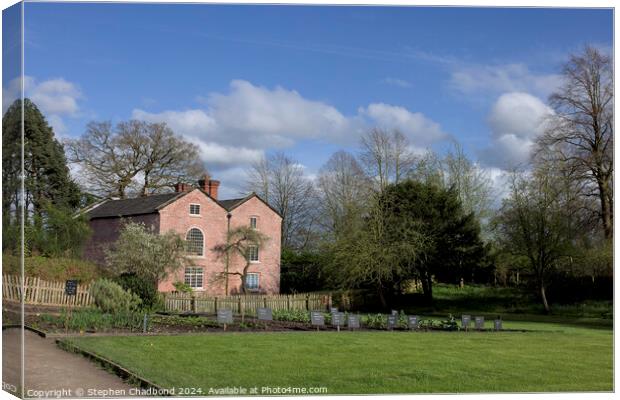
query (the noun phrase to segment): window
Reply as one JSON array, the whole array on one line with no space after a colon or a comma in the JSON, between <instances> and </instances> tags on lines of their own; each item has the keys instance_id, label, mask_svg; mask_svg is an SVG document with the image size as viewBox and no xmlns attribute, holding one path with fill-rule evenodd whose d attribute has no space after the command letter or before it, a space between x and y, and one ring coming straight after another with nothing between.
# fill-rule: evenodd
<instances>
[{"instance_id":1,"label":"window","mask_svg":"<svg viewBox=\"0 0 620 400\"><path fill-rule=\"evenodd\" d=\"M190 215L200 215L200 205L198 204L190 204L190 206L189 211Z\"/></svg>"},{"instance_id":2,"label":"window","mask_svg":"<svg viewBox=\"0 0 620 400\"><path fill-rule=\"evenodd\" d=\"M246 276L245 288L249 290L258 290L259 288L259 274L257 273L248 273Z\"/></svg>"},{"instance_id":3,"label":"window","mask_svg":"<svg viewBox=\"0 0 620 400\"><path fill-rule=\"evenodd\" d=\"M189 255L202 256L203 254L204 241L204 237L201 231L197 228L193 228L188 231L186 238L186 251Z\"/></svg>"},{"instance_id":4,"label":"window","mask_svg":"<svg viewBox=\"0 0 620 400\"><path fill-rule=\"evenodd\" d=\"M249 246L248 249L249 260L252 262L258 262L259 260L259 250L257 246Z\"/></svg>"},{"instance_id":5,"label":"window","mask_svg":"<svg viewBox=\"0 0 620 400\"><path fill-rule=\"evenodd\" d=\"M192 288L203 288L203 267L185 267L185 284L189 285Z\"/></svg>"},{"instance_id":6,"label":"window","mask_svg":"<svg viewBox=\"0 0 620 400\"><path fill-rule=\"evenodd\" d=\"M255 217L250 217L250 226L252 229L256 229L257 227L257 218Z\"/></svg>"}]
</instances>

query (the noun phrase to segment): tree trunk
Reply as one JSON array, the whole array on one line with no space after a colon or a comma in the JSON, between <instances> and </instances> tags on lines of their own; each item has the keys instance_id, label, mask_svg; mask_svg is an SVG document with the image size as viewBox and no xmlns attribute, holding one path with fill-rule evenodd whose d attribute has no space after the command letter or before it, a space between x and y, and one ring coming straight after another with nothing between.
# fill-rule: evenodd
<instances>
[{"instance_id":1,"label":"tree trunk","mask_svg":"<svg viewBox=\"0 0 620 400\"><path fill-rule=\"evenodd\" d=\"M540 291L541 297L544 307L546 313L550 313L550 309L546 296L545 288L544 284L541 284L540 287Z\"/></svg>"},{"instance_id":2,"label":"tree trunk","mask_svg":"<svg viewBox=\"0 0 620 400\"><path fill-rule=\"evenodd\" d=\"M611 239L613 236L612 205L609 199L611 198L610 193L609 182L600 177L598 180L599 191L599 195L601 206L601 216L604 230L604 234L606 239Z\"/></svg>"},{"instance_id":3,"label":"tree trunk","mask_svg":"<svg viewBox=\"0 0 620 400\"><path fill-rule=\"evenodd\" d=\"M430 304L432 303L432 277L428 272L424 274L422 281L422 285L424 297L426 301Z\"/></svg>"},{"instance_id":4,"label":"tree trunk","mask_svg":"<svg viewBox=\"0 0 620 400\"><path fill-rule=\"evenodd\" d=\"M383 287L380 283L377 288L377 292L379 297L379 299L383 308L387 308L387 302L384 293Z\"/></svg>"}]
</instances>

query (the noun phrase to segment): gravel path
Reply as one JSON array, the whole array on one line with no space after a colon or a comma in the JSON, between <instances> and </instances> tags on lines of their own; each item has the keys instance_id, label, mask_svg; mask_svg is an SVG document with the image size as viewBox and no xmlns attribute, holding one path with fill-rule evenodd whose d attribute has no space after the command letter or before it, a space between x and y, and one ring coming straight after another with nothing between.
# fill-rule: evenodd
<instances>
[{"instance_id":1,"label":"gravel path","mask_svg":"<svg viewBox=\"0 0 620 400\"><path fill-rule=\"evenodd\" d=\"M98 365L79 355L67 352L57 347L53 338L43 338L32 332L25 330L25 387L24 394L26 398L41 397L49 398L86 397L129 397L140 393L132 393L133 387L125 383L118 377L102 369ZM9 329L2 331L3 363L3 386L10 391L14 388L19 391L20 385L20 373L21 333L19 329Z\"/></svg>"}]
</instances>

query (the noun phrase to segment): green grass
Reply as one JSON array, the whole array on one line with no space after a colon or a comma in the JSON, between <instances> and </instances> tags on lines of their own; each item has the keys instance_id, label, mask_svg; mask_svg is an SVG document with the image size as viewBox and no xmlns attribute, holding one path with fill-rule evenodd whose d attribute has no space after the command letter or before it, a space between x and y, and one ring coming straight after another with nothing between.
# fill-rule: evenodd
<instances>
[{"instance_id":1,"label":"green grass","mask_svg":"<svg viewBox=\"0 0 620 400\"><path fill-rule=\"evenodd\" d=\"M457 315L464 313L507 314L516 314L541 315L545 314L543 306L537 297L529 290L524 287L519 288L513 287L498 287L483 285L467 285L460 289L458 285L436 284L433 287L433 306L427 306L412 304L408 306L403 306L408 313L451 313ZM612 320L613 306L612 301L590 301L569 305L557 304L551 304L551 315L575 318L600 318Z\"/></svg>"},{"instance_id":2,"label":"green grass","mask_svg":"<svg viewBox=\"0 0 620 400\"><path fill-rule=\"evenodd\" d=\"M235 387L299 387L326 387L329 394L427 393L589 391L613 391L613 338L611 329L593 329L570 325L552 323L504 321L505 328L536 330L532 332L475 333L417 332L358 332L240 333L145 337L96 337L72 339L74 344L112 360L157 384L167 387L200 387L206 395L210 388Z\"/></svg>"}]
</instances>

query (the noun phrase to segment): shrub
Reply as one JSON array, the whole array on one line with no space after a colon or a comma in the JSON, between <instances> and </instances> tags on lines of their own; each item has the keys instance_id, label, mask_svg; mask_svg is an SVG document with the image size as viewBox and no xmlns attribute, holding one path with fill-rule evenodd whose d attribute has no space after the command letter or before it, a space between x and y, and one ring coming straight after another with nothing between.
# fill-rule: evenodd
<instances>
[{"instance_id":1,"label":"shrub","mask_svg":"<svg viewBox=\"0 0 620 400\"><path fill-rule=\"evenodd\" d=\"M303 310L273 310L272 315L274 320L283 321L295 322L310 323L310 312Z\"/></svg>"},{"instance_id":2,"label":"shrub","mask_svg":"<svg viewBox=\"0 0 620 400\"><path fill-rule=\"evenodd\" d=\"M104 313L97 309L83 309L81 310L75 310L69 313L65 310L58 316L43 314L40 317L40 321L45 324L53 326L59 329L68 329L72 331L94 331L99 332L114 329L120 329L127 328L131 330L142 330L143 315L138 313L122 312L112 314Z\"/></svg>"},{"instance_id":3,"label":"shrub","mask_svg":"<svg viewBox=\"0 0 620 400\"><path fill-rule=\"evenodd\" d=\"M99 279L92 284L91 289L91 295L93 296L95 304L101 311L109 313L120 313L134 311L138 309L142 303L139 297L135 294L122 288L119 284L107 279Z\"/></svg>"},{"instance_id":4,"label":"shrub","mask_svg":"<svg viewBox=\"0 0 620 400\"><path fill-rule=\"evenodd\" d=\"M103 276L105 272L95 264L91 262L74 258L34 256L25 258L24 263L25 275L38 277L43 280L50 281L64 281L68 279L76 279L82 283L86 283ZM4 252L2 258L3 273L15 275L20 275L20 257Z\"/></svg>"},{"instance_id":5,"label":"shrub","mask_svg":"<svg viewBox=\"0 0 620 400\"><path fill-rule=\"evenodd\" d=\"M114 278L114 282L118 283L122 288L135 294L142 300L142 306L150 309L157 308L160 304L159 293L155 283L134 274L126 273Z\"/></svg>"},{"instance_id":6,"label":"shrub","mask_svg":"<svg viewBox=\"0 0 620 400\"><path fill-rule=\"evenodd\" d=\"M385 314L368 314L364 319L363 317L363 322L366 327L370 329L387 329L387 320Z\"/></svg>"},{"instance_id":7,"label":"shrub","mask_svg":"<svg viewBox=\"0 0 620 400\"><path fill-rule=\"evenodd\" d=\"M187 293L192 293L193 291L192 287L189 285L183 282L179 281L175 282L174 281L173 285L178 292Z\"/></svg>"}]
</instances>

